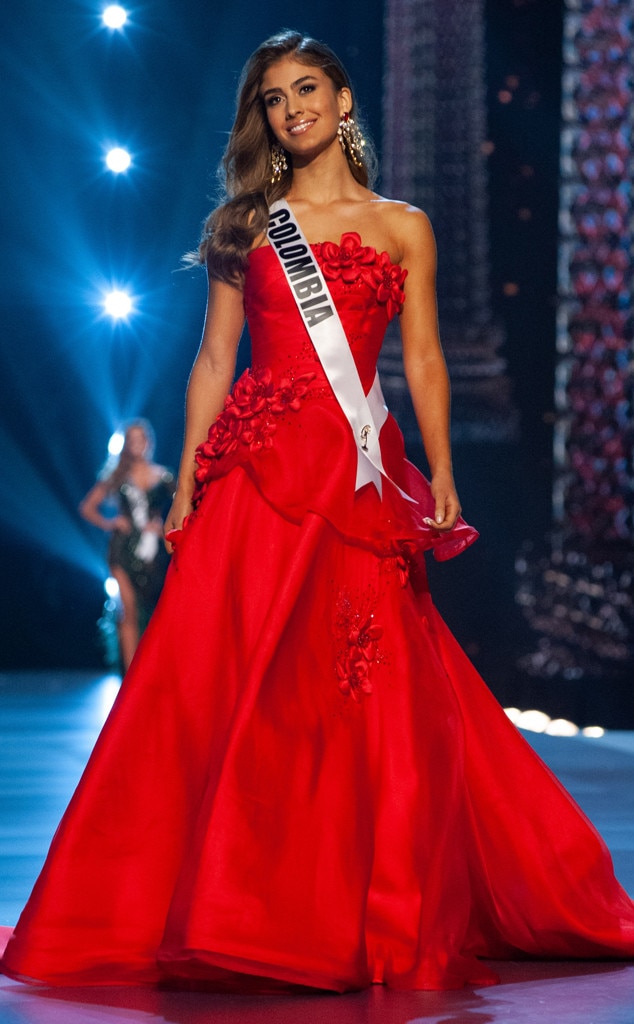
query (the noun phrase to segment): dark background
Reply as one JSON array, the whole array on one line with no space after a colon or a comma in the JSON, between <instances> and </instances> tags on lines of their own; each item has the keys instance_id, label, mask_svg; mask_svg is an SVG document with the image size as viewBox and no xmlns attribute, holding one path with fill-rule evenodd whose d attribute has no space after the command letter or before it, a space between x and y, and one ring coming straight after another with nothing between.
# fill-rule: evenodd
<instances>
[{"instance_id":1,"label":"dark background","mask_svg":"<svg viewBox=\"0 0 634 1024\"><path fill-rule=\"evenodd\" d=\"M184 388L200 336L205 294L204 275L179 270L179 257L196 243L200 224L214 200L215 172L231 122L237 78L246 57L264 37L283 27L294 27L331 43L348 66L365 118L380 150L383 67L383 3L369 0L361 8L335 0L224 4L200 0L160 1L130 4L131 21L122 35L100 27L101 4L75 0L57 6L24 0L3 7L1 44L6 65L2 122L3 272L0 283L4 333L0 354L0 517L2 529L1 668L100 666L103 660L96 627L103 600L105 537L78 518L76 508L103 462L109 434L128 416L146 415L157 429L157 460L175 467L179 457ZM517 670L517 655L535 645L514 602L514 558L526 539L543 549L550 524L553 371L554 367L562 11L561 0L485 0L486 40L490 228L492 304L506 331L505 356L521 421L516 443L455 446L456 474L466 515L481 531L482 541L454 563L432 568L433 588L444 615L503 703L533 704L580 720L595 713L578 687L549 691ZM101 292L110 285L132 285L137 313L128 323L114 324L101 314ZM108 145L125 145L134 155L129 173L115 177L104 166ZM516 79L510 104L499 101L510 77Z\"/></svg>"}]
</instances>

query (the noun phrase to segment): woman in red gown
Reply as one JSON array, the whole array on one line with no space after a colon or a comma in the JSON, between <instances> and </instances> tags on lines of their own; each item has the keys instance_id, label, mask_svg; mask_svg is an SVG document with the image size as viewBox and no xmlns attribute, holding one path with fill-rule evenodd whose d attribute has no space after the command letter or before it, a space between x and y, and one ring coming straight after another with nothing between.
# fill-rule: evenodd
<instances>
[{"instance_id":1,"label":"woman in red gown","mask_svg":"<svg viewBox=\"0 0 634 1024\"><path fill-rule=\"evenodd\" d=\"M435 611L427 588L423 552L432 549L439 559L457 554L477 536L461 519L450 467L448 382L436 329L434 241L423 212L382 198L368 188L368 148L357 133L351 87L338 59L323 45L286 32L262 44L246 65L225 163L230 200L211 215L199 254L209 269L210 297L202 344L189 382L183 459L166 535L176 549L160 601L1 963L11 977L54 984L139 984L191 979L240 990L296 984L345 992L379 981L396 988L448 988L496 981L482 957L624 957L634 955L634 906L615 879L608 851L593 827L506 717ZM332 383L301 314L318 319L304 292L288 283L283 248L266 242L269 205L283 197L310 245L344 330L354 372L370 400L382 338L390 318L400 314L405 368L431 469L431 485L405 460L400 430L378 403L379 455L367 422L357 438L340 398L351 378ZM230 389L245 312L252 337L253 367Z\"/></svg>"}]
</instances>

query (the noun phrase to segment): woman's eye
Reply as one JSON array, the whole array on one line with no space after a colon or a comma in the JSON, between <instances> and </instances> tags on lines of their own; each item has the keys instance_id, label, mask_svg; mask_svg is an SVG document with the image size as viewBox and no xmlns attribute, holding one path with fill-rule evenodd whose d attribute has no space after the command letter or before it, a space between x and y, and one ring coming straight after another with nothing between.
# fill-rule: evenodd
<instances>
[{"instance_id":1,"label":"woman's eye","mask_svg":"<svg viewBox=\"0 0 634 1024\"><path fill-rule=\"evenodd\" d=\"M315 87L315 85L311 84L306 84L302 86L301 86L299 92L300 90L300 93L306 92L310 92L314 91Z\"/></svg>"},{"instance_id":2,"label":"woman's eye","mask_svg":"<svg viewBox=\"0 0 634 1024\"><path fill-rule=\"evenodd\" d=\"M271 107L275 105L280 101L280 97L278 96L272 96L267 98L266 102L266 106Z\"/></svg>"}]
</instances>

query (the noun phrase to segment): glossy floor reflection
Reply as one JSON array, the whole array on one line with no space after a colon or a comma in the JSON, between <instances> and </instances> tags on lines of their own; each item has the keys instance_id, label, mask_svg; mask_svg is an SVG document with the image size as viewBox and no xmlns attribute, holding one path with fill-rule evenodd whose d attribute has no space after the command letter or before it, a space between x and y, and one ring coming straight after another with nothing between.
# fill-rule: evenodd
<instances>
[{"instance_id":1,"label":"glossy floor reflection","mask_svg":"<svg viewBox=\"0 0 634 1024\"><path fill-rule=\"evenodd\" d=\"M513 962L495 965L503 983L496 987L445 993L397 993L378 988L352 995L230 996L207 993L127 989L34 989L0 978L0 1024L127 1024L229 1022L292 1024L436 1024L530 1024L547 1021L556 1024L634 1024L634 964ZM119 685L117 678L90 673L0 673L0 926L13 924L41 865L49 842ZM600 740L528 736L537 751L550 765L603 834L613 854L617 874L630 893L634 894L634 733L611 732Z\"/></svg>"}]
</instances>

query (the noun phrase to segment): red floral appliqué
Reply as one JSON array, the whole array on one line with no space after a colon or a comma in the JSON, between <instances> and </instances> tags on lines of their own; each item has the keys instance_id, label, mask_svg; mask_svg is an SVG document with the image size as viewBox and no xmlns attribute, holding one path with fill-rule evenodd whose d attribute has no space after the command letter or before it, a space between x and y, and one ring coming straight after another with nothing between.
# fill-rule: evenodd
<instances>
[{"instance_id":1,"label":"red floral appliqu\u00e9","mask_svg":"<svg viewBox=\"0 0 634 1024\"><path fill-rule=\"evenodd\" d=\"M330 241L326 241L317 247L325 280L330 281L341 279L344 284L351 285L360 280L374 290L379 304L385 305L389 320L403 309L405 294L402 287L407 276L407 270L391 262L388 252L377 253L375 248L361 245L361 236L354 231L342 234L340 245Z\"/></svg>"},{"instance_id":2,"label":"red floral appliqu\u00e9","mask_svg":"<svg viewBox=\"0 0 634 1024\"><path fill-rule=\"evenodd\" d=\"M350 599L345 595L341 595L337 606L337 631L341 639L336 666L340 692L345 696L350 696L357 703L361 701L363 695L370 695L373 691L370 675L371 666L377 660L378 650L378 642L384 633L382 627L375 622L372 614L366 615L353 608Z\"/></svg>"},{"instance_id":3,"label":"red floral appliqu\u00e9","mask_svg":"<svg viewBox=\"0 0 634 1024\"><path fill-rule=\"evenodd\" d=\"M392 263L388 253L383 251L379 256L377 263L372 270L372 282L375 288L378 302L386 305L389 320L402 310L405 299L405 294L402 287L407 275L407 270L397 265Z\"/></svg>"},{"instance_id":4,"label":"red floral appliqu\u00e9","mask_svg":"<svg viewBox=\"0 0 634 1024\"><path fill-rule=\"evenodd\" d=\"M367 281L368 268L376 260L376 250L371 247L361 246L361 236L355 232L343 233L339 246L333 242L327 241L321 244L322 271L326 280L335 280L340 277L346 284L352 284L361 277Z\"/></svg>"},{"instance_id":5,"label":"red floral appliqu\u00e9","mask_svg":"<svg viewBox=\"0 0 634 1024\"><path fill-rule=\"evenodd\" d=\"M401 587L406 587L410 580L410 575L414 567L414 562L417 551L417 545L411 541L397 541L394 545L395 550L394 561L394 566L398 576Z\"/></svg>"},{"instance_id":6,"label":"red floral appliqu\u00e9","mask_svg":"<svg viewBox=\"0 0 634 1024\"><path fill-rule=\"evenodd\" d=\"M289 411L296 412L301 408L301 402L316 374L311 372L295 377L284 377L276 381L270 368L247 369L237 381L225 401L224 409L210 427L207 440L197 448L195 457L198 468L195 473L194 508L199 504L213 474L214 467L218 460L241 449L252 453L271 448L277 427L275 420Z\"/></svg>"}]
</instances>

